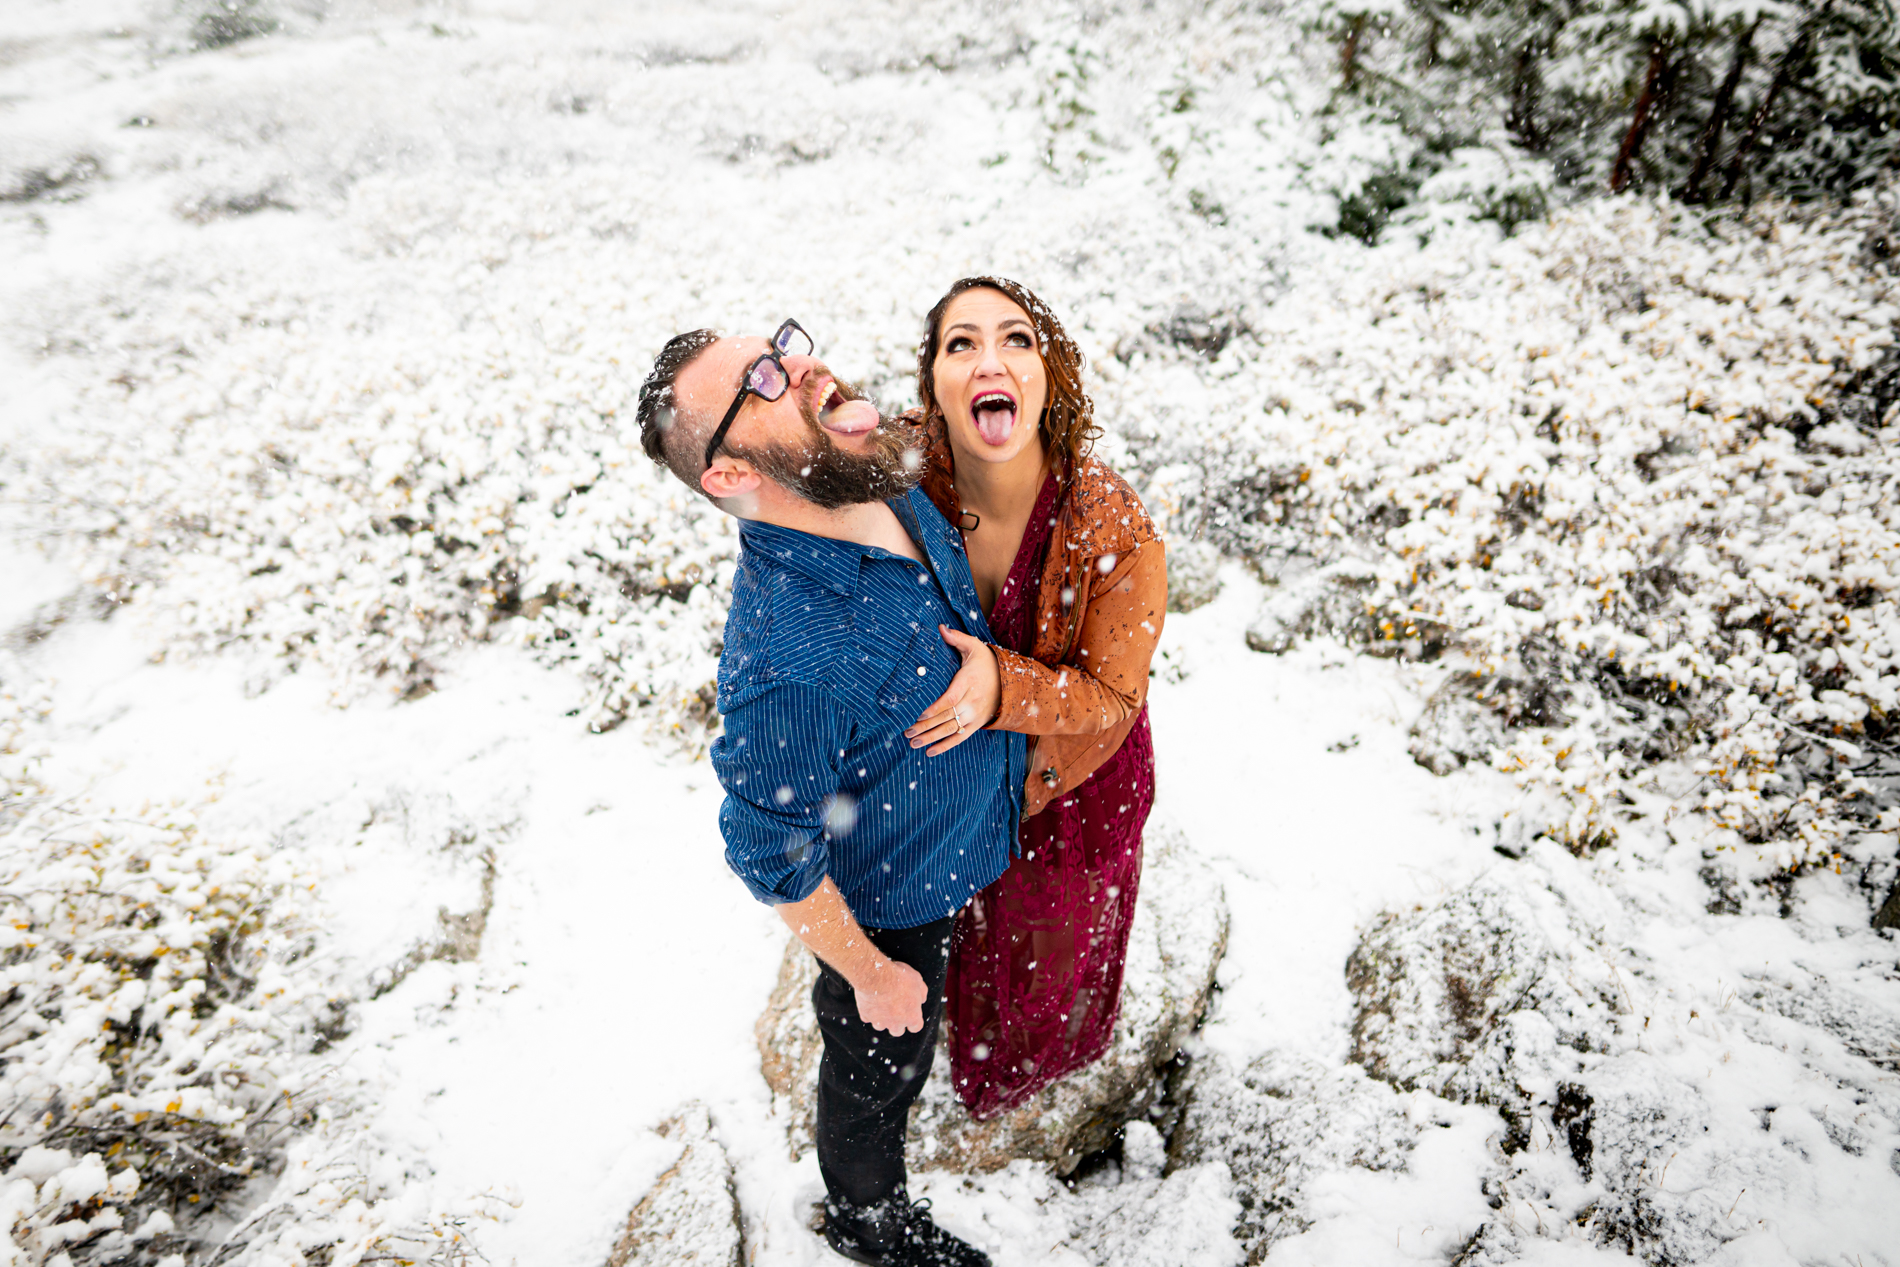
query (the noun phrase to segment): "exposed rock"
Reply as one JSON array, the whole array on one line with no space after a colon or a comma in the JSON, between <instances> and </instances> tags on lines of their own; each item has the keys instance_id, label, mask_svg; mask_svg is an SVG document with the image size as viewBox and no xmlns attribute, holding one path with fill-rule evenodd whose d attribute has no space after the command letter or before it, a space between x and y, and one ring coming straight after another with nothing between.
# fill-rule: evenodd
<instances>
[{"instance_id":1,"label":"exposed rock","mask_svg":"<svg viewBox=\"0 0 1900 1267\"><path fill-rule=\"evenodd\" d=\"M1168 608L1170 612L1189 612L1213 600L1218 595L1221 585L1218 573L1221 562L1220 552L1209 543L1187 539L1178 543L1170 542L1167 548Z\"/></svg>"},{"instance_id":2,"label":"exposed rock","mask_svg":"<svg viewBox=\"0 0 1900 1267\"><path fill-rule=\"evenodd\" d=\"M1698 877L1707 888L1709 896L1703 907L1708 914L1734 915L1742 913L1744 893L1738 867L1734 862L1712 851L1704 851L1705 865L1698 870Z\"/></svg>"},{"instance_id":3,"label":"exposed rock","mask_svg":"<svg viewBox=\"0 0 1900 1267\"><path fill-rule=\"evenodd\" d=\"M1245 635L1248 647L1267 654L1284 654L1303 638L1325 633L1351 643L1368 643L1380 636L1378 606L1372 596L1378 580L1371 565L1359 560L1347 560L1327 566L1297 581L1289 581L1264 607Z\"/></svg>"},{"instance_id":4,"label":"exposed rock","mask_svg":"<svg viewBox=\"0 0 1900 1267\"><path fill-rule=\"evenodd\" d=\"M1021 1108L982 1123L968 1117L950 1085L947 1058L938 1061L913 1117L910 1156L919 1169L992 1171L1019 1157L1048 1162L1065 1174L1084 1156L1107 1146L1122 1123L1143 1113L1161 1091L1159 1077L1205 1014L1217 969L1227 943L1229 920L1224 891L1212 868L1174 827L1151 820L1146 831L1142 890L1130 936L1120 1015L1107 1052L1097 1064L1044 1090Z\"/></svg>"},{"instance_id":5,"label":"exposed rock","mask_svg":"<svg viewBox=\"0 0 1900 1267\"><path fill-rule=\"evenodd\" d=\"M98 178L103 170L101 162L92 154L69 155L46 166L0 170L0 203L23 203L46 197L64 201L73 199L80 195L87 183Z\"/></svg>"},{"instance_id":6,"label":"exposed rock","mask_svg":"<svg viewBox=\"0 0 1900 1267\"><path fill-rule=\"evenodd\" d=\"M1900 841L1900 833L1869 832L1848 836L1838 848L1843 868L1854 880L1856 889L1868 905L1871 927L1878 929L1900 929L1900 853L1895 847ZM1900 801L1900 757L1888 763L1891 773L1881 770L1881 761L1867 771L1869 785L1875 789L1875 797L1890 802Z\"/></svg>"},{"instance_id":7,"label":"exposed rock","mask_svg":"<svg viewBox=\"0 0 1900 1267\"><path fill-rule=\"evenodd\" d=\"M1754 1166L1725 1164L1721 1159L1698 1155L1686 1145L1709 1132L1708 1103L1696 1090L1647 1059L1622 1057L1595 1071L1587 1093L1578 1087L1572 1094L1587 1098L1589 1157L1594 1177L1607 1191L1591 1213L1597 1239L1655 1263L1682 1264L1705 1262L1735 1233L1723 1227L1723 1205L1709 1189L1718 1186L1734 1192L1746 1187ZM1667 1183L1670 1170L1675 1171L1676 1185ZM1582 1136L1571 1141L1574 1156Z\"/></svg>"},{"instance_id":8,"label":"exposed rock","mask_svg":"<svg viewBox=\"0 0 1900 1267\"><path fill-rule=\"evenodd\" d=\"M913 1168L988 1173L1020 1158L1049 1163L1065 1174L1084 1156L1107 1146L1120 1125L1145 1111L1160 1092L1160 1075L1204 1014L1229 931L1225 896L1217 876L1177 830L1152 819L1146 831L1144 869L1126 966L1121 1013L1107 1053L1096 1064L1044 1090L1020 1109L983 1122L972 1120L950 1087L947 1052L939 1051L928 1084L912 1116L908 1155ZM796 940L789 942L775 990L756 1027L763 1072L786 1124L792 1154L799 1157L810 1147L816 1075L822 1044L809 1001L817 966Z\"/></svg>"},{"instance_id":9,"label":"exposed rock","mask_svg":"<svg viewBox=\"0 0 1900 1267\"><path fill-rule=\"evenodd\" d=\"M1882 905L1876 912L1871 922L1871 926L1878 929L1893 929L1900 928L1900 882L1897 882Z\"/></svg>"},{"instance_id":10,"label":"exposed rock","mask_svg":"<svg viewBox=\"0 0 1900 1267\"><path fill-rule=\"evenodd\" d=\"M1623 742L1639 744L1649 761L1680 754L1682 741L1695 724L1685 707L1652 699L1645 690L1626 685L1620 677L1592 670L1575 649L1547 635L1532 635L1515 647L1491 673L1459 672L1446 679L1410 731L1412 756L1422 765L1441 776L1470 761L1485 761L1511 730L1568 725L1594 707L1611 709L1610 718L1645 719L1635 730L1618 730ZM1614 727L1631 723L1606 722Z\"/></svg>"},{"instance_id":11,"label":"exposed rock","mask_svg":"<svg viewBox=\"0 0 1900 1267\"><path fill-rule=\"evenodd\" d=\"M774 1095L774 1111L784 1118L791 1155L797 1159L812 1148L817 1075L823 1047L810 995L818 976L817 960L795 936L787 938L774 990L755 1024L755 1036L760 1052L762 1074Z\"/></svg>"},{"instance_id":12,"label":"exposed rock","mask_svg":"<svg viewBox=\"0 0 1900 1267\"><path fill-rule=\"evenodd\" d=\"M1235 1234L1249 1264L1261 1262L1274 1242L1304 1230L1310 1223L1301 1213L1302 1187L1310 1177L1355 1166L1380 1171L1404 1169L1416 1133L1396 1092L1355 1067L1335 1068L1271 1051L1237 1071L1220 1056L1203 1056L1193 1063L1184 1085L1182 1118L1170 1141L1168 1159L1171 1170L1222 1162L1231 1173L1242 1212Z\"/></svg>"},{"instance_id":13,"label":"exposed rock","mask_svg":"<svg viewBox=\"0 0 1900 1267\"><path fill-rule=\"evenodd\" d=\"M775 1111L784 1116L792 1157L800 1157L813 1146L812 1131L818 1070L823 1047L810 996L818 976L818 962L796 937L788 936L774 989L754 1026L761 1061L761 1071L774 1096Z\"/></svg>"},{"instance_id":14,"label":"exposed rock","mask_svg":"<svg viewBox=\"0 0 1900 1267\"><path fill-rule=\"evenodd\" d=\"M633 1209L607 1260L606 1267L742 1267L743 1239L733 1169L724 1148L714 1139L709 1113L702 1103L694 1101L657 1129L661 1135L682 1146L678 1159L655 1183Z\"/></svg>"}]
</instances>

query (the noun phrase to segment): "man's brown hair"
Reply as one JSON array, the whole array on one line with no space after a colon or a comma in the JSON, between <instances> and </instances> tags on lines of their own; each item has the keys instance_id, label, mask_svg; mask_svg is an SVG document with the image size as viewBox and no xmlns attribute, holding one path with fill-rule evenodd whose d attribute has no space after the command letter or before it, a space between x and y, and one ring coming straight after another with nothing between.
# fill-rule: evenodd
<instances>
[{"instance_id":1,"label":"man's brown hair","mask_svg":"<svg viewBox=\"0 0 1900 1267\"><path fill-rule=\"evenodd\" d=\"M695 427L677 428L675 385L678 374L705 348L718 340L717 333L709 329L698 329L676 335L664 345L639 392L636 414L643 451L655 462L666 466L684 483L700 492L698 479L703 458L694 442Z\"/></svg>"},{"instance_id":2,"label":"man's brown hair","mask_svg":"<svg viewBox=\"0 0 1900 1267\"><path fill-rule=\"evenodd\" d=\"M1049 377L1048 399L1038 425L1044 445L1064 457L1057 467L1064 479L1085 460L1102 429L1094 422L1092 401L1082 386L1083 355L1050 309L1023 285L1007 279L986 275L967 277L956 282L926 315L924 336L918 350L918 392L926 420L941 418L942 410L935 393L934 361L941 345L941 325L948 306L960 293L984 287L1002 294L1023 310L1035 329L1040 356Z\"/></svg>"}]
</instances>

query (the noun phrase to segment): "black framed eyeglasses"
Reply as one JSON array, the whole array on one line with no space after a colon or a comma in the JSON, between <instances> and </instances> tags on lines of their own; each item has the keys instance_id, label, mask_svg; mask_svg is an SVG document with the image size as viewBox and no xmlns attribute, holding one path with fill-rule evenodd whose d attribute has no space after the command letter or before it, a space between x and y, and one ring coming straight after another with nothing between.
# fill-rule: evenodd
<instances>
[{"instance_id":1,"label":"black framed eyeglasses","mask_svg":"<svg viewBox=\"0 0 1900 1267\"><path fill-rule=\"evenodd\" d=\"M790 386L790 377L782 362L783 357L789 355L812 355L815 346L812 339L795 320L787 319L778 328L771 340L771 348L748 365L742 378L740 387L724 417L713 433L705 450L704 465L709 467L747 396L752 395L768 402L779 400Z\"/></svg>"}]
</instances>

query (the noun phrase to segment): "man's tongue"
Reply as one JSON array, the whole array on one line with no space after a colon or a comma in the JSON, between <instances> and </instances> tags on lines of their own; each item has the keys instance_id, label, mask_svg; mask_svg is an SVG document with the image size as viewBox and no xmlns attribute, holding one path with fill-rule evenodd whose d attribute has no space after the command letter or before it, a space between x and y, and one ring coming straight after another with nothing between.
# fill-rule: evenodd
<instances>
[{"instance_id":1,"label":"man's tongue","mask_svg":"<svg viewBox=\"0 0 1900 1267\"><path fill-rule=\"evenodd\" d=\"M1000 446L1007 441L1013 429L1016 413L1013 407L1006 405L986 406L975 409L973 419L980 438L991 445Z\"/></svg>"},{"instance_id":2,"label":"man's tongue","mask_svg":"<svg viewBox=\"0 0 1900 1267\"><path fill-rule=\"evenodd\" d=\"M820 423L826 430L838 435L853 436L868 432L877 426L879 418L875 405L866 400L851 400L842 402L820 415Z\"/></svg>"}]
</instances>

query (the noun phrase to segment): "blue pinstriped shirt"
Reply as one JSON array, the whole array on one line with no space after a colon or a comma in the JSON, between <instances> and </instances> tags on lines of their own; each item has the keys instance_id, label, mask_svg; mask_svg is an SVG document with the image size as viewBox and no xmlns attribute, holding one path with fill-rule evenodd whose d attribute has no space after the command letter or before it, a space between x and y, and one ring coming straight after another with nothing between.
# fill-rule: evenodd
<instances>
[{"instance_id":1,"label":"blue pinstriped shirt","mask_svg":"<svg viewBox=\"0 0 1900 1267\"><path fill-rule=\"evenodd\" d=\"M775 904L804 900L829 873L859 923L876 928L911 928L953 913L1007 867L1020 811L1026 742L1020 734L985 729L936 759L910 747L902 732L946 689L961 659L940 637L939 624L990 639L959 535L919 490L888 503L929 561L928 567L879 549L752 521L745 522L718 680L718 702L725 724L710 757L726 794L719 818L729 864L759 900Z\"/></svg>"}]
</instances>

